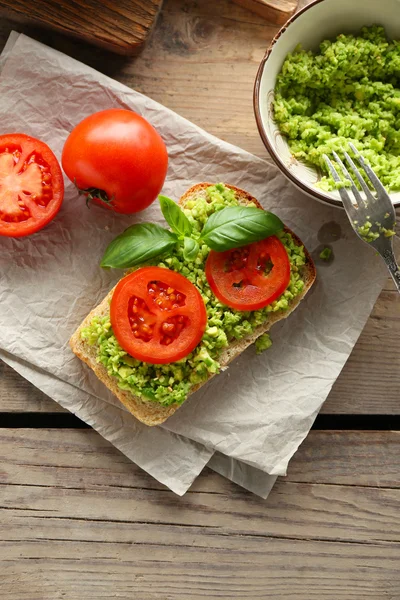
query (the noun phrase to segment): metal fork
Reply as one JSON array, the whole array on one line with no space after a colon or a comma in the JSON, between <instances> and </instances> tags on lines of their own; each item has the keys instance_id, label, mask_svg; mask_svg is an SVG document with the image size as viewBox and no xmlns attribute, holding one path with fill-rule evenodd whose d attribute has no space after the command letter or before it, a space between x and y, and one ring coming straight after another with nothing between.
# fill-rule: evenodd
<instances>
[{"instance_id":1,"label":"metal fork","mask_svg":"<svg viewBox=\"0 0 400 600\"><path fill-rule=\"evenodd\" d=\"M371 191L356 165L348 153L344 152L345 159L356 177L365 195L365 199L361 194L345 165L336 152L333 152L334 160L340 168L344 176L351 184L351 190L354 196L354 201L347 188L342 187L338 190L348 217L353 228L358 237L371 246L381 255L387 266L397 288L400 294L400 270L394 255L392 237L385 236L394 228L396 217L392 202L382 183L352 143L348 144L359 163L363 167L376 193L376 197ZM336 183L342 181L332 161L324 154L324 159Z\"/></svg>"}]
</instances>

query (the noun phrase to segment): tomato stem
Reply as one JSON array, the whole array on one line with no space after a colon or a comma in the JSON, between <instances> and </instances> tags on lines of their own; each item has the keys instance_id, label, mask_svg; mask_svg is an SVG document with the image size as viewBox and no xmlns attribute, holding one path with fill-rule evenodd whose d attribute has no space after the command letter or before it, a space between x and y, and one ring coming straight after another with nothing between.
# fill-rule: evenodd
<instances>
[{"instance_id":1,"label":"tomato stem","mask_svg":"<svg viewBox=\"0 0 400 600\"><path fill-rule=\"evenodd\" d=\"M82 189L76 184L76 180L75 178L74 183L78 191L79 195L86 195L86 204L89 209L90 207L89 202L90 202L96 199L108 205L112 205L114 199L114 195L110 199L105 191L101 189L93 187Z\"/></svg>"}]
</instances>

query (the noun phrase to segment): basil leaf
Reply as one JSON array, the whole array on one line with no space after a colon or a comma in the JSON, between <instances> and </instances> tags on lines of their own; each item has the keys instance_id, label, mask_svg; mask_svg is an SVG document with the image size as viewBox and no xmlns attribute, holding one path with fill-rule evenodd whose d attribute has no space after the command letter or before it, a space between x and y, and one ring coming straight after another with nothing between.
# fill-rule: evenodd
<instances>
[{"instance_id":1,"label":"basil leaf","mask_svg":"<svg viewBox=\"0 0 400 600\"><path fill-rule=\"evenodd\" d=\"M184 259L190 262L194 261L199 251L199 245L195 240L191 238L185 237L184 240L184 246L183 253Z\"/></svg>"},{"instance_id":2,"label":"basil leaf","mask_svg":"<svg viewBox=\"0 0 400 600\"><path fill-rule=\"evenodd\" d=\"M156 224L150 223L143 223L139 224L135 224L129 227L109 244L100 263L101 267L126 268L135 266L145 262L171 249L176 244L177 240L176 235L164 228Z\"/></svg>"},{"instance_id":3,"label":"basil leaf","mask_svg":"<svg viewBox=\"0 0 400 600\"><path fill-rule=\"evenodd\" d=\"M188 219L182 210L174 201L167 197L160 195L159 200L162 212L166 221L173 231L180 237L189 236L192 231L192 227Z\"/></svg>"},{"instance_id":4,"label":"basil leaf","mask_svg":"<svg viewBox=\"0 0 400 600\"><path fill-rule=\"evenodd\" d=\"M276 233L284 227L282 221L275 215L267 211L254 207L237 206L235 207L227 207L212 214L205 223L200 239L212 249L216 251L225 251L264 239Z\"/></svg>"}]
</instances>

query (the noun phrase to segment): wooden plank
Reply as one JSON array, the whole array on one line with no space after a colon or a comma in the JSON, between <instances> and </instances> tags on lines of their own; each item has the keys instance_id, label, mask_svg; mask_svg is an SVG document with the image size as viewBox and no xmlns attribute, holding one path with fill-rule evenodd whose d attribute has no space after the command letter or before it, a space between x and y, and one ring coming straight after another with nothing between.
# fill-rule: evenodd
<instances>
[{"instance_id":1,"label":"wooden plank","mask_svg":"<svg viewBox=\"0 0 400 600\"><path fill-rule=\"evenodd\" d=\"M134 88L148 95L217 136L265 158L269 158L257 131L253 110L253 86L259 64L270 42L277 31L277 27L269 23L262 18L226 0L221 0L217 6L214 0L194 1L189 14L183 11L184 7L179 0L167 0L164 6L160 26L155 28L151 41L134 63L126 65L118 77L129 85L134 81Z\"/></svg>"},{"instance_id":2,"label":"wooden plank","mask_svg":"<svg viewBox=\"0 0 400 600\"><path fill-rule=\"evenodd\" d=\"M37 413L62 412L68 412L56 402L51 399L35 387L2 361L0 359L0 412L10 412L14 413L29 412Z\"/></svg>"},{"instance_id":3,"label":"wooden plank","mask_svg":"<svg viewBox=\"0 0 400 600\"><path fill-rule=\"evenodd\" d=\"M365 486L379 488L400 488L400 432L358 431L311 431L293 458L289 465L287 481L301 483L317 483L329 485Z\"/></svg>"},{"instance_id":4,"label":"wooden plank","mask_svg":"<svg viewBox=\"0 0 400 600\"><path fill-rule=\"evenodd\" d=\"M102 524L97 527L97 541L92 541L88 530L96 529L89 521L74 527L69 521L65 521L60 540L19 541L18 537L9 543L3 543L0 550L10 555L3 561L0 588L7 600L36 600L66 598L74 600L121 598L125 599L136 598L141 600L218 599L248 598L262 600L266 598L306 600L397 600L399 596L399 546L395 544L356 544L256 537L224 535L223 531L211 533L202 529L165 527L168 537L146 525L136 527L130 524L109 527ZM75 535L79 541L70 540Z\"/></svg>"},{"instance_id":5,"label":"wooden plank","mask_svg":"<svg viewBox=\"0 0 400 600\"><path fill-rule=\"evenodd\" d=\"M297 0L233 0L238 4L258 14L272 23L279 25L283 25L292 14L296 11L298 4Z\"/></svg>"},{"instance_id":6,"label":"wooden plank","mask_svg":"<svg viewBox=\"0 0 400 600\"><path fill-rule=\"evenodd\" d=\"M139 468L107 441L92 430L60 429L0 429L0 484L8 484L87 489L102 486L131 488L166 489ZM283 480L293 483L323 484L340 486L349 485L374 487L400 488L400 432L358 431L311 431L289 464L288 476ZM210 470L206 470L204 475L196 480L189 493L223 493L227 495L244 493L239 487Z\"/></svg>"},{"instance_id":7,"label":"wooden plank","mask_svg":"<svg viewBox=\"0 0 400 600\"><path fill-rule=\"evenodd\" d=\"M179 501L170 491L161 490L117 487L110 488L103 484L96 488L80 489L31 485L7 485L0 488L0 541L14 539L18 525L31 529L30 535L24 531L22 539L36 539L40 533L49 539L57 528L57 520L75 521L118 522L122 525L138 523L220 529L226 534L331 541L363 544L398 543L400 553L400 526L398 515L400 489L375 488L313 484L296 484L280 481L266 502L248 493L228 494L192 492ZM3 556L0 543L0 561Z\"/></svg>"},{"instance_id":8,"label":"wooden plank","mask_svg":"<svg viewBox=\"0 0 400 600\"><path fill-rule=\"evenodd\" d=\"M293 463L300 463L287 480L280 480L266 502L206 470L184 498L177 497L142 472L91 430L2 430L0 438L1 471L0 500L0 591L7 600L37 600L66 597L70 600L113 597L149 599L212 598L295 598L299 600L399 598L400 523L398 519L398 505L400 498L399 435L388 433L312 433ZM368 471L368 458L373 448L382 445L382 466L373 463ZM380 469L384 473L381 487L375 486ZM304 482L296 482L300 471ZM315 483L322 476L326 483ZM345 464L349 456L353 465Z\"/></svg>"},{"instance_id":9,"label":"wooden plank","mask_svg":"<svg viewBox=\"0 0 400 600\"><path fill-rule=\"evenodd\" d=\"M382 292L362 333L356 345L339 377L335 383L321 412L337 414L400 414L400 297L395 290Z\"/></svg>"},{"instance_id":10,"label":"wooden plank","mask_svg":"<svg viewBox=\"0 0 400 600\"><path fill-rule=\"evenodd\" d=\"M7 15L21 22L34 26L39 26L95 44L121 54L132 54L147 38L163 0L121 0L117 3L94 0L45 0L36 3L29 0L2 0L0 7L2 16Z\"/></svg>"},{"instance_id":11,"label":"wooden plank","mask_svg":"<svg viewBox=\"0 0 400 600\"><path fill-rule=\"evenodd\" d=\"M289 539L224 535L224 530L210 532L202 528L164 526L156 528L144 524L137 527L130 523L119 526L87 521L78 524L65 520L58 540L49 540L45 529L42 540L30 541L18 540L25 532L16 531L16 536L10 543L4 542L0 549L7 556L2 563L0 589L7 600L37 600L67 598L71 600L94 600L116 598L146 600L167 600L242 599L264 600L268 598L285 600L292 598L299 600L397 600L399 596L400 575L398 568L400 555L398 544L357 544ZM91 539L97 529L97 541Z\"/></svg>"}]
</instances>

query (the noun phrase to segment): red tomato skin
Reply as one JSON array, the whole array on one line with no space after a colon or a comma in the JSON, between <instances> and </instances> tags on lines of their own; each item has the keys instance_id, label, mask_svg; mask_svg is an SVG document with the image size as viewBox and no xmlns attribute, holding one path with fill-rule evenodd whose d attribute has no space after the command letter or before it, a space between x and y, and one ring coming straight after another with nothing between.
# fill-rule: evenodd
<instances>
[{"instance_id":1,"label":"red tomato skin","mask_svg":"<svg viewBox=\"0 0 400 600\"><path fill-rule=\"evenodd\" d=\"M260 245L264 244L271 249L271 261L276 262L269 278L255 275L255 283L260 282L259 290L263 290L263 279L265 279L265 291L264 298L257 288L254 287L253 298L248 293L244 298L240 298L240 290L235 290L229 295L229 287L226 282L229 275L224 273L223 264L223 260L228 258L232 250L224 252L216 252L211 250L206 262L205 272L207 280L212 291L221 303L239 311L258 310L270 304L275 300L285 291L289 284L290 278L290 262L285 247L276 236L272 236L261 241L251 244L247 247L252 248L251 252L256 251ZM243 278L247 272L244 269Z\"/></svg>"},{"instance_id":2,"label":"red tomato skin","mask_svg":"<svg viewBox=\"0 0 400 600\"><path fill-rule=\"evenodd\" d=\"M197 288L181 274L171 270L158 267L142 267L120 280L114 291L110 306L110 318L113 331L121 347L129 354L138 360L154 364L165 364L175 362L190 354L200 342L205 331L207 323L207 315L204 302ZM154 345L150 342L144 342L134 337L128 315L128 306L130 298L136 295L146 301L151 308L152 313L159 327L160 322L165 320L170 316L167 311L157 311L154 306L146 295L146 289L148 283L157 280L170 285L186 295L187 305L178 311L191 319L187 330L182 332L181 337L169 346Z\"/></svg>"},{"instance_id":3,"label":"red tomato skin","mask_svg":"<svg viewBox=\"0 0 400 600\"><path fill-rule=\"evenodd\" d=\"M104 190L111 201L110 205L98 199L93 200L98 204L119 213L132 214L147 208L157 197L161 190L166 176L168 165L168 154L162 138L150 123L135 112L124 109L107 109L93 114L82 121L75 127L66 140L62 154L62 166L69 179L81 190L92 188Z\"/></svg>"},{"instance_id":4,"label":"red tomato skin","mask_svg":"<svg viewBox=\"0 0 400 600\"><path fill-rule=\"evenodd\" d=\"M29 236L41 230L53 220L61 208L64 197L64 181L62 171L57 158L46 143L33 137L23 133L13 133L9 134L0 135L0 150L9 146L19 146L22 150L21 160L23 160L35 151L43 158L50 168L53 196L48 205L39 219L29 219L25 221L15 223L11 222L4 222L0 217L0 236L17 238Z\"/></svg>"}]
</instances>

